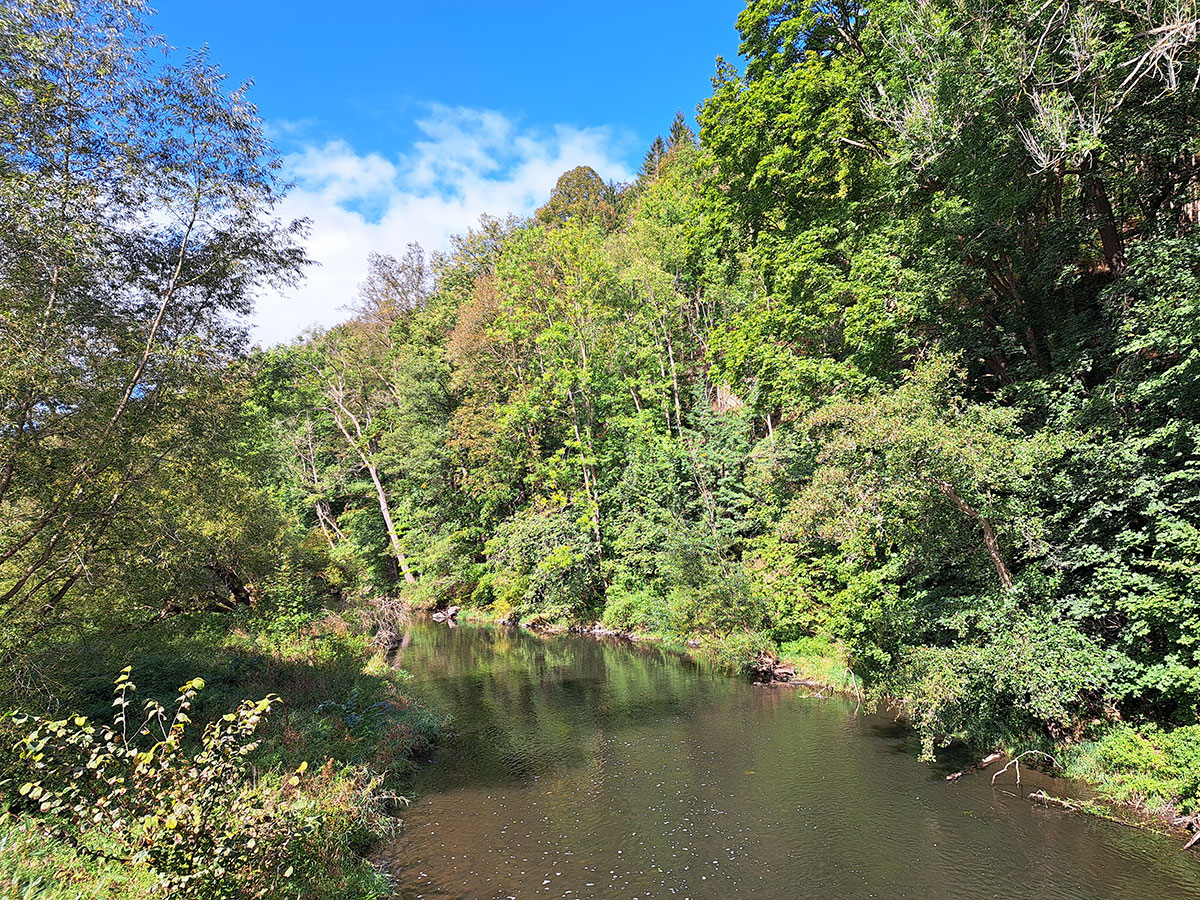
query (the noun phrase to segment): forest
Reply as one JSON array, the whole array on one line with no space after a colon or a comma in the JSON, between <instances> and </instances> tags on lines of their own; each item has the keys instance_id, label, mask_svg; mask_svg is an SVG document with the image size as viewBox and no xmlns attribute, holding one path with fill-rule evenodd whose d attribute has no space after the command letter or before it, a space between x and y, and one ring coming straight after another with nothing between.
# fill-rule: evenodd
<instances>
[{"instance_id":1,"label":"forest","mask_svg":"<svg viewBox=\"0 0 1200 900\"><path fill-rule=\"evenodd\" d=\"M286 180L252 104L203 53L166 59L139 0L6 0L0 13L0 622L5 749L0 763L7 841L40 816L71 821L54 833L95 849L88 822L128 819L135 800L62 775L90 752L89 772L136 768L156 792L194 790L170 759L194 751L228 788L265 747L283 791L273 818L249 785L211 806L256 823L274 859L295 860L361 843L371 822L312 829L301 849L279 823L346 815L346 797L379 788L367 744L403 732L406 751L434 738L438 716L407 701L388 675L358 664L391 603L439 610L453 604L502 624L609 629L697 645L737 671L773 655L849 677L871 702L896 702L931 757L945 745L1054 751L1115 798L1188 816L1200 810L1200 23L1195 0L1015 0L749 1L737 17L743 61L719 63L693 130L682 111L648 150L636 182L609 182L586 166L567 171L531 218L489 214L444 252L413 245L370 257L368 279L329 301L353 306L347 322L272 348L251 347L243 321L260 291L292 284L306 272L305 224L276 217ZM335 672L341 708L374 690L390 704L386 716L342 716L338 767L306 773L309 746L254 732L284 689L309 690L304 670ZM142 674L179 699L150 711L166 729L153 750L63 715L85 706L105 717L116 677L119 722L143 706L121 692ZM178 896L192 896L172 831L185 819L149 811L126 842ZM194 702L225 713L253 691L273 692L197 736L185 712ZM242 861L262 883L194 896L277 896L266 862ZM311 714L309 741L333 743L329 715ZM195 814L197 836L218 821Z\"/></svg>"}]
</instances>

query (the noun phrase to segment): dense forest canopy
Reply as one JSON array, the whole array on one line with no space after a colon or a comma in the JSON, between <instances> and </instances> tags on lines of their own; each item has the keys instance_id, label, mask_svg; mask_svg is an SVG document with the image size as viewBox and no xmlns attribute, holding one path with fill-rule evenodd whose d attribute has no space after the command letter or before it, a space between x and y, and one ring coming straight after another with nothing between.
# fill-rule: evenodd
<instances>
[{"instance_id":1,"label":"dense forest canopy","mask_svg":"<svg viewBox=\"0 0 1200 900\"><path fill-rule=\"evenodd\" d=\"M744 658L806 638L839 646L876 695L901 697L928 741L1074 735L1092 720L1196 726L1200 693L1200 379L1200 164L1200 60L1195 2L903 0L869 5L751 0L738 18L745 71L721 62L693 133L682 114L649 149L635 184L613 184L585 166L568 172L532 218L485 218L443 254L412 247L373 257L348 323L253 353L228 316L248 310L256 288L300 275L302 225L274 220L278 165L252 109L199 54L178 65L158 63L140 2L21 2L5 3L0 31L0 315L0 611L6 660L106 621L141 622L190 609L255 604L283 579L304 578L311 589L485 607L502 620L585 622L715 641Z\"/></svg>"}]
</instances>

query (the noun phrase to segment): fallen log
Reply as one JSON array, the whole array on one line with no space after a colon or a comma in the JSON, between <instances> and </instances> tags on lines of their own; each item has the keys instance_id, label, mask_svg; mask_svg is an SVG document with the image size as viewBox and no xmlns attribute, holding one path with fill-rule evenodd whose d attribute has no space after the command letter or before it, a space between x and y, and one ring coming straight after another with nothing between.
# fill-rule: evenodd
<instances>
[{"instance_id":1,"label":"fallen log","mask_svg":"<svg viewBox=\"0 0 1200 900\"><path fill-rule=\"evenodd\" d=\"M1130 820L1115 814L1109 806L1092 802L1084 802L1074 801L1049 795L1042 789L1029 794L1028 799L1041 803L1045 806L1053 805L1066 811L1077 812L1135 829L1145 827L1150 820L1145 818L1138 820ZM1197 843L1200 838L1200 834L1196 834L1182 849L1188 849Z\"/></svg>"},{"instance_id":2,"label":"fallen log","mask_svg":"<svg viewBox=\"0 0 1200 900\"><path fill-rule=\"evenodd\" d=\"M954 781L962 777L966 774L980 770L985 768L1002 758L1003 754L998 751L992 753L985 757L976 764L959 771L946 776L946 781Z\"/></svg>"},{"instance_id":3,"label":"fallen log","mask_svg":"<svg viewBox=\"0 0 1200 900\"><path fill-rule=\"evenodd\" d=\"M1029 793L1028 798L1042 803L1045 805L1055 805L1065 810L1077 812L1082 812L1086 811L1081 805L1073 801L1047 794L1043 789Z\"/></svg>"}]
</instances>

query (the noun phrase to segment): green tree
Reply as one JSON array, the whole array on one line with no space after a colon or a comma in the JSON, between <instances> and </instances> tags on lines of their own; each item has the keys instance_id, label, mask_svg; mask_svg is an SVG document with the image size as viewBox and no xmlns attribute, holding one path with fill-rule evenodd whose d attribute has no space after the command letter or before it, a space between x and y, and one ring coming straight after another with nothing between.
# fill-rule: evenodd
<instances>
[{"instance_id":1,"label":"green tree","mask_svg":"<svg viewBox=\"0 0 1200 900\"><path fill-rule=\"evenodd\" d=\"M276 158L242 89L229 91L220 72L199 53L178 62L163 58L164 43L148 31L144 4L130 0L53 3L21 0L0 9L0 261L0 404L5 422L0 431L0 609L16 631L51 621L77 584L124 571L123 548L145 536L122 528L132 517L133 495L153 483L166 495L202 429L206 391L244 344L244 331L232 318L249 310L254 292L263 284L289 285L303 269L302 223L282 224L270 215L281 196Z\"/></svg>"},{"instance_id":2,"label":"green tree","mask_svg":"<svg viewBox=\"0 0 1200 900\"><path fill-rule=\"evenodd\" d=\"M666 154L666 147L661 136L656 136L645 155L638 179L639 183L649 182L658 178L662 161Z\"/></svg>"},{"instance_id":3,"label":"green tree","mask_svg":"<svg viewBox=\"0 0 1200 900\"><path fill-rule=\"evenodd\" d=\"M612 182L606 183L590 166L578 166L560 176L548 202L537 210L535 215L538 221L548 225L561 224L571 220L576 220L581 223L595 223L607 231L616 227L620 214L620 189Z\"/></svg>"},{"instance_id":4,"label":"green tree","mask_svg":"<svg viewBox=\"0 0 1200 900\"><path fill-rule=\"evenodd\" d=\"M394 454L395 427L398 407L412 399L403 393L408 382L403 368L413 365L413 356L397 352L404 321L429 300L431 286L424 252L413 244L402 259L376 253L369 258L369 275L360 287L357 314L349 323L324 334L302 353L301 367L320 400L320 411L340 438L338 455L367 476L383 523L390 551L405 582L416 583L394 510L396 501L390 488L385 459Z\"/></svg>"},{"instance_id":5,"label":"green tree","mask_svg":"<svg viewBox=\"0 0 1200 900\"><path fill-rule=\"evenodd\" d=\"M678 109L670 127L664 149L669 152L681 147L694 145L696 140L695 135L685 118L681 110Z\"/></svg>"}]
</instances>

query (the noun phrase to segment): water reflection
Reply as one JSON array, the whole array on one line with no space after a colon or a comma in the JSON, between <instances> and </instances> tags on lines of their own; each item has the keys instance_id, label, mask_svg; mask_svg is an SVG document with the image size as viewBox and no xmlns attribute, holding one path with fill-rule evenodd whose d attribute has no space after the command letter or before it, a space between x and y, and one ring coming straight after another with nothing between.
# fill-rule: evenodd
<instances>
[{"instance_id":1,"label":"water reflection","mask_svg":"<svg viewBox=\"0 0 1200 900\"><path fill-rule=\"evenodd\" d=\"M908 734L885 718L854 714L853 704L811 699L794 691L751 687L658 648L463 626L454 630L419 621L396 662L414 675L413 690L455 717L456 735L421 775L418 800L384 859L399 871L403 898L722 898L1135 898L1200 897L1200 865L1168 840L1031 804L1023 796L1037 784L991 788L987 774L950 783L917 761Z\"/></svg>"}]
</instances>

